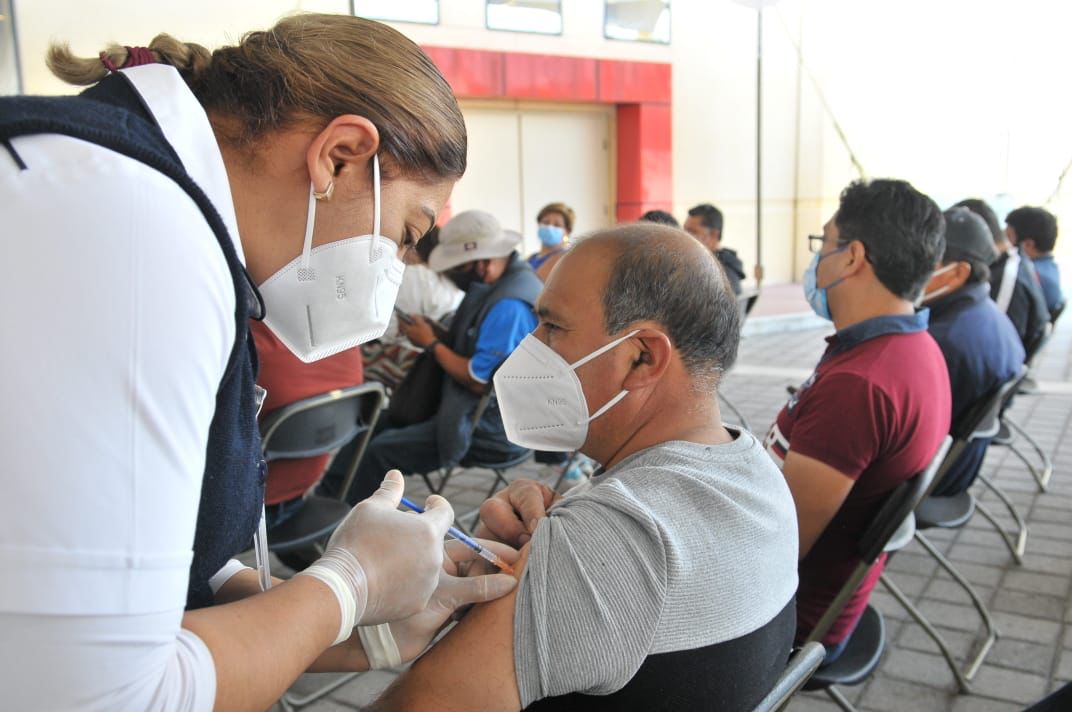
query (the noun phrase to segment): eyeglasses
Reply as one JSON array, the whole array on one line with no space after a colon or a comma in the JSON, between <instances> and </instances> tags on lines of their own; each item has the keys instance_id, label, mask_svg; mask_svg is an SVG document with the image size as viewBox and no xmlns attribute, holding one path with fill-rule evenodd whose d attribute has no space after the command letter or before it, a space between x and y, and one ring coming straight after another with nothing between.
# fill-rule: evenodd
<instances>
[{"instance_id":1,"label":"eyeglasses","mask_svg":"<svg viewBox=\"0 0 1072 712\"><path fill-rule=\"evenodd\" d=\"M814 254L821 252L825 244L826 237L822 235L809 235L808 238L809 251ZM840 246L847 244L850 240L838 240L836 244Z\"/></svg>"}]
</instances>

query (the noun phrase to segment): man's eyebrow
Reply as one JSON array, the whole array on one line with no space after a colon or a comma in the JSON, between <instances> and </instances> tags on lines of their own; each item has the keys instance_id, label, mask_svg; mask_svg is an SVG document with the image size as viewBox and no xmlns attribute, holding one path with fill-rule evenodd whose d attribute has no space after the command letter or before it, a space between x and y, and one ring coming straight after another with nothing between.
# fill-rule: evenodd
<instances>
[{"instance_id":1,"label":"man's eyebrow","mask_svg":"<svg viewBox=\"0 0 1072 712\"><path fill-rule=\"evenodd\" d=\"M544 319L555 319L555 313L548 307L542 304L538 304L536 308L536 314L539 318Z\"/></svg>"}]
</instances>

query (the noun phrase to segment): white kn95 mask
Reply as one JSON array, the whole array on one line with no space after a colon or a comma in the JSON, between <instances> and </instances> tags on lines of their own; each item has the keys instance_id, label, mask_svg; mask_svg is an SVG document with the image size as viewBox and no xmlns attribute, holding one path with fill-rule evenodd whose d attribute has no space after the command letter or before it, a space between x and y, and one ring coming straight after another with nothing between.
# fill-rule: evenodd
<instances>
[{"instance_id":1,"label":"white kn95 mask","mask_svg":"<svg viewBox=\"0 0 1072 712\"><path fill-rule=\"evenodd\" d=\"M372 234L349 238L312 248L316 203L311 184L306 229L302 254L265 281L259 288L265 304L264 324L302 361L309 363L380 337L388 326L404 271L404 264L398 256L396 243L381 234L381 189L378 157L373 157L373 185L374 209Z\"/></svg>"},{"instance_id":2,"label":"white kn95 mask","mask_svg":"<svg viewBox=\"0 0 1072 712\"><path fill-rule=\"evenodd\" d=\"M525 338L497 371L493 379L497 398L507 438L517 445L542 451L571 451L580 448L587 438L589 423L608 411L629 393L624 389L590 416L580 380L575 372L577 368L611 350L640 331L634 330L571 364L532 334Z\"/></svg>"}]
</instances>

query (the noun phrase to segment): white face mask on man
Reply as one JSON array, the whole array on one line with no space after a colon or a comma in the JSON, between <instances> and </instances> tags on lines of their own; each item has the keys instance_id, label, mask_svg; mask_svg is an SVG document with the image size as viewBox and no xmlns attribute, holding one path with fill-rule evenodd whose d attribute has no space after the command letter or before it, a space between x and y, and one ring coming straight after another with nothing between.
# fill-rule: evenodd
<instances>
[{"instance_id":1,"label":"white face mask on man","mask_svg":"<svg viewBox=\"0 0 1072 712\"><path fill-rule=\"evenodd\" d=\"M612 349L638 333L634 330L571 364L532 334L526 337L496 372L493 380L506 435L511 442L524 447L546 451L571 451L580 448L587 439L588 424L617 404L629 393L626 389L621 391L591 416L576 369Z\"/></svg>"},{"instance_id":2,"label":"white face mask on man","mask_svg":"<svg viewBox=\"0 0 1072 712\"><path fill-rule=\"evenodd\" d=\"M398 256L396 243L380 234L381 204L379 157L373 156L373 183L374 209L372 234L349 238L312 248L316 201L311 184L306 229L302 254L265 281L259 288L265 304L264 323L301 361L309 363L380 337L388 326L403 274L405 265Z\"/></svg>"}]
</instances>

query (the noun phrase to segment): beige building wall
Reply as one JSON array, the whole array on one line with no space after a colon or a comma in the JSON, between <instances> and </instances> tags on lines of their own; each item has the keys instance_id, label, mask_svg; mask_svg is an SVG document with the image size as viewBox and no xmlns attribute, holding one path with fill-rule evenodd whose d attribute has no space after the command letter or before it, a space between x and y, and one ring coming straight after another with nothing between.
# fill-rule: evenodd
<instances>
[{"instance_id":1,"label":"beige building wall","mask_svg":"<svg viewBox=\"0 0 1072 712\"><path fill-rule=\"evenodd\" d=\"M1023 203L1042 204L1055 190L1058 176L1072 157L1072 85L1064 79L1072 63L1072 46L1064 37L1072 19L1072 4L1035 0L785 0L764 11L763 256L768 284L796 279L809 259L803 236L818 231L836 207L838 191L857 174L831 120L837 118L868 176L906 177L944 206L970 194L995 201L1000 214ZM422 44L673 63L673 210L680 219L695 202L713 201L726 215L725 239L751 268L755 261L755 93L756 11L732 0L672 0L672 41L670 47L603 39L600 0L562 0L564 34L551 36L485 30L483 0L441 0L439 26L395 23L395 27ZM35 94L64 90L45 70L41 59L50 40L70 40L75 49L92 55L106 42L145 43L159 30L211 46L234 41L246 30L267 26L282 14L296 10L349 12L348 0L193 0L132 4L116 0L15 0L24 90ZM1049 205L1072 234L1072 188L1065 187ZM1072 275L1072 237L1066 235L1058 243L1058 258ZM807 69L802 71L794 44L801 45Z\"/></svg>"}]
</instances>

